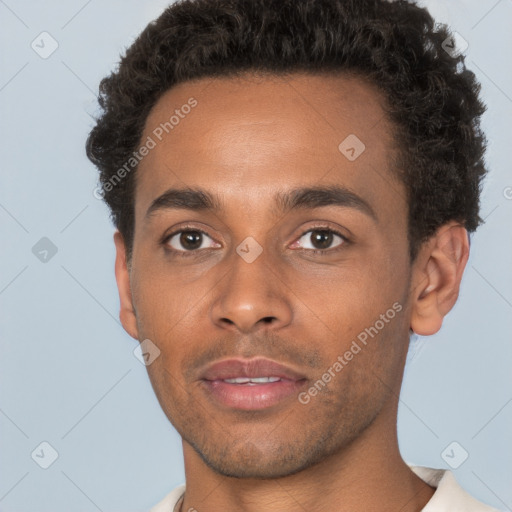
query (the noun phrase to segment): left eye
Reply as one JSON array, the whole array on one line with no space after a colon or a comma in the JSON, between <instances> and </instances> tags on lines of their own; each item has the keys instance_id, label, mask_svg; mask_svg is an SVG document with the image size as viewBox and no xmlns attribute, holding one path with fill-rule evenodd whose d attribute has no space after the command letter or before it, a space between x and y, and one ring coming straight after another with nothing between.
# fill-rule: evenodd
<instances>
[{"instance_id":1,"label":"left eye","mask_svg":"<svg viewBox=\"0 0 512 512\"><path fill-rule=\"evenodd\" d=\"M307 232L298 240L301 244L301 248L307 249L320 250L320 251L330 249L334 239L337 238L341 241L334 247L338 247L346 241L345 237L329 229L314 229ZM309 241L310 246L307 245Z\"/></svg>"}]
</instances>

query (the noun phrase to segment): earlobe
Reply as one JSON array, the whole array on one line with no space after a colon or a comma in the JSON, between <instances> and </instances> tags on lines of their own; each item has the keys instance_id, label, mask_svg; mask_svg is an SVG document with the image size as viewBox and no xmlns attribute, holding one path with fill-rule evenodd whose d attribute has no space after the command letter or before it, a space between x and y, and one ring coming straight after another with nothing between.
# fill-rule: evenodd
<instances>
[{"instance_id":1,"label":"earlobe","mask_svg":"<svg viewBox=\"0 0 512 512\"><path fill-rule=\"evenodd\" d=\"M114 235L114 241L116 249L115 273L120 300L120 320L126 332L135 339L138 340L138 332L135 311L133 306L130 282L130 277L126 257L126 248L123 237L119 231L116 231Z\"/></svg>"},{"instance_id":2,"label":"earlobe","mask_svg":"<svg viewBox=\"0 0 512 512\"><path fill-rule=\"evenodd\" d=\"M439 229L436 234L423 245L414 264L413 271L411 295L412 299L411 312L411 328L415 333L425 336L435 334L441 328L444 317L453 307L458 297L462 277L469 255L469 243L467 231L463 226L455 222L450 222Z\"/></svg>"}]
</instances>

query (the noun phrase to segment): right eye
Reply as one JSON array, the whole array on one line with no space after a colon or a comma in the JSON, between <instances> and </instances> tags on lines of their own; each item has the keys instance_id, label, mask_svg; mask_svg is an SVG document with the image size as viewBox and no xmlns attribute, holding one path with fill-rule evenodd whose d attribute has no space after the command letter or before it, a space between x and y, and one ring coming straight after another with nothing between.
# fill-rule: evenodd
<instances>
[{"instance_id":1,"label":"right eye","mask_svg":"<svg viewBox=\"0 0 512 512\"><path fill-rule=\"evenodd\" d=\"M173 252L182 253L179 255L188 256L189 254L184 253L192 253L193 256L194 251L207 248L219 247L221 245L216 242L204 231L196 229L183 230L173 232L167 236L163 242L165 246L170 248ZM211 240L215 245L208 245L205 237Z\"/></svg>"}]
</instances>

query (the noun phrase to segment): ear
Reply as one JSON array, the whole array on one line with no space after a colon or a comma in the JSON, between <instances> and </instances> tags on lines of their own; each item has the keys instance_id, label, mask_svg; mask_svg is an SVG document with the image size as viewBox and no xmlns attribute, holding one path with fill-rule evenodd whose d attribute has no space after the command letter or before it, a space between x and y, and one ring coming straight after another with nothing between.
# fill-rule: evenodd
<instances>
[{"instance_id":1,"label":"ear","mask_svg":"<svg viewBox=\"0 0 512 512\"><path fill-rule=\"evenodd\" d=\"M132 301L132 297L130 285L130 277L126 257L126 248L123 237L119 231L116 231L114 235L114 241L116 248L115 272L120 301L120 319L124 329L129 335L138 340L138 332L135 311Z\"/></svg>"},{"instance_id":2,"label":"ear","mask_svg":"<svg viewBox=\"0 0 512 512\"><path fill-rule=\"evenodd\" d=\"M458 297L461 279L469 256L469 243L467 230L460 224L453 221L442 226L420 249L413 267L411 286L411 329L416 333L423 336L435 334L441 327L444 317L453 307Z\"/></svg>"}]
</instances>

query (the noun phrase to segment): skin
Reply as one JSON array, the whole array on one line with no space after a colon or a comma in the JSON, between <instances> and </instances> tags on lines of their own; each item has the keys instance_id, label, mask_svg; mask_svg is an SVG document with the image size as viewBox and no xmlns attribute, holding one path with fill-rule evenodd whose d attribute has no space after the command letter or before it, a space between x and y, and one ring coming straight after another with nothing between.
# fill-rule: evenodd
<instances>
[{"instance_id":1,"label":"skin","mask_svg":"<svg viewBox=\"0 0 512 512\"><path fill-rule=\"evenodd\" d=\"M142 141L192 96L199 103L141 162L137 170L133 256L128 263L122 235L116 231L116 275L121 303L120 318L126 331L137 340L151 339L162 352L146 369L163 410L182 437L187 488L181 510L215 511L420 511L435 492L410 470L399 454L396 427L398 401L411 329L424 336L436 333L455 302L469 252L467 231L455 221L446 224L422 246L412 265L408 256L406 192L393 173L393 127L384 114L385 99L376 88L357 77L294 74L283 78L248 74L237 78L200 79L175 86L161 97L147 119ZM357 335L373 324L397 301L403 308L306 406L293 397L263 411L242 411L220 406L209 397L197 376L201 364L231 357L264 356L290 366L307 377L306 390L348 349ZM355 207L333 205L287 211L278 210L273 196L298 187L341 185L364 199L375 213L375 219ZM218 211L164 208L145 214L155 199L172 187L199 187L218 196L223 208ZM178 235L166 242L161 239L184 227L208 232L186 258L172 254L170 248L187 252ZM337 146L350 134L356 134L367 148L355 161L348 161ZM318 227L339 230L349 241L334 236L322 254L313 254ZM264 250L251 264L242 259L235 249L250 235Z\"/></svg>"}]
</instances>

